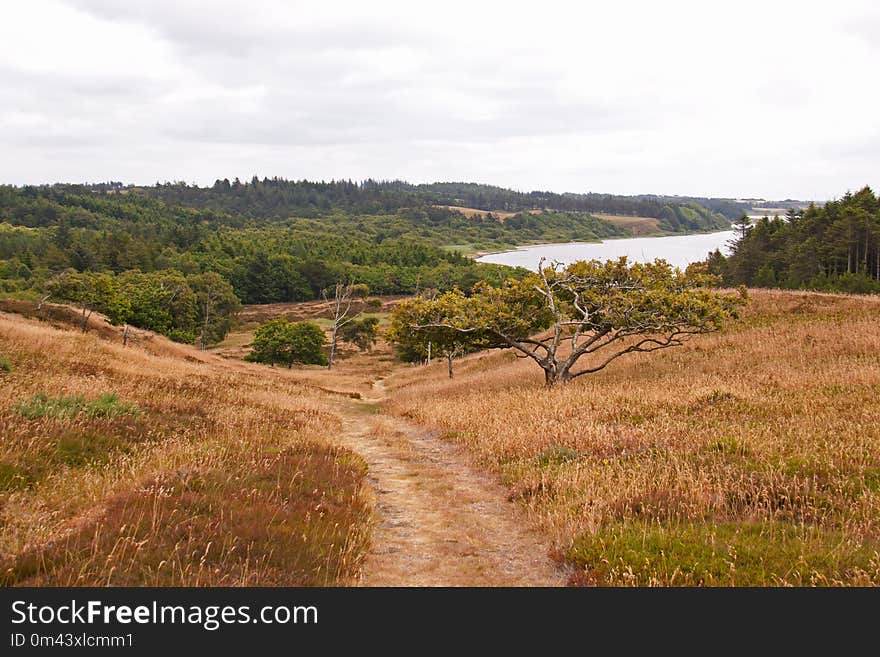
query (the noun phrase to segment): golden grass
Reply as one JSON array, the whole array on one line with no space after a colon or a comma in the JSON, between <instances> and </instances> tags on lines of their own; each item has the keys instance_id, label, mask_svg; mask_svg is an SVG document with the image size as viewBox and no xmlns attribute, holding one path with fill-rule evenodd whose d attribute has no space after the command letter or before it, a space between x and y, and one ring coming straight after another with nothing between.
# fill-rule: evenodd
<instances>
[{"instance_id":1,"label":"golden grass","mask_svg":"<svg viewBox=\"0 0 880 657\"><path fill-rule=\"evenodd\" d=\"M62 330L16 316L0 314L0 352L12 365L0 380L0 577L2 584L75 585L307 585L345 583L355 576L366 547L371 510L364 488L365 464L354 454L331 445L340 424L327 395L289 371L227 361L152 335L149 350L108 342L95 333ZM22 415L15 406L40 392L54 398L78 396L91 400L106 392L119 395L121 414L114 417Z\"/></svg>"},{"instance_id":2,"label":"golden grass","mask_svg":"<svg viewBox=\"0 0 880 657\"><path fill-rule=\"evenodd\" d=\"M222 357L237 360L243 359L249 352L255 331L261 324L272 319L281 318L296 322L306 320L314 321L325 330L329 341L332 324L329 309L322 300L301 302L290 302L244 306L237 315L234 327L220 344L214 346L210 351ZM366 317L374 317L378 319L380 329L388 325L390 311L397 302L406 297L399 295L378 296L382 304L378 311L373 311L360 300L353 302L352 313L362 313ZM360 353L353 345L339 342L336 359L345 360Z\"/></svg>"},{"instance_id":3,"label":"golden grass","mask_svg":"<svg viewBox=\"0 0 880 657\"><path fill-rule=\"evenodd\" d=\"M797 292L756 291L744 317L722 333L695 338L683 348L623 358L605 370L556 389L544 389L540 369L507 353L473 355L460 361L454 381L446 381L443 364L405 369L390 380L389 410L435 429L472 450L483 464L499 473L511 493L556 540L560 556L579 566L578 582L639 585L739 585L880 584L880 304L879 298Z\"/></svg>"},{"instance_id":4,"label":"golden grass","mask_svg":"<svg viewBox=\"0 0 880 657\"><path fill-rule=\"evenodd\" d=\"M438 205L434 207L442 208L458 212L468 218L479 217L484 217L491 213L494 218L500 223L503 223L505 219L515 216L516 212L501 211L497 210L488 211L460 206L448 205ZM541 212L537 210L527 212Z\"/></svg>"},{"instance_id":5,"label":"golden grass","mask_svg":"<svg viewBox=\"0 0 880 657\"><path fill-rule=\"evenodd\" d=\"M603 214L594 213L593 216L601 219L621 228L628 230L634 236L650 235L660 231L659 221L657 218L649 217Z\"/></svg>"}]
</instances>

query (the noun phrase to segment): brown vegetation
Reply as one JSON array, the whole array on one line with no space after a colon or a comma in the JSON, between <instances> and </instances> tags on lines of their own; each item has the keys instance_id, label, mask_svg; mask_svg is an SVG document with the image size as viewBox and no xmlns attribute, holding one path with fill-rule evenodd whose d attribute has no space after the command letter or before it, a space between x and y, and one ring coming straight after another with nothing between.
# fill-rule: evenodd
<instances>
[{"instance_id":1,"label":"brown vegetation","mask_svg":"<svg viewBox=\"0 0 880 657\"><path fill-rule=\"evenodd\" d=\"M528 512L522 522L541 527L558 560L576 567L573 583L628 585L878 585L880 572L880 298L755 290L742 318L720 333L695 337L678 350L632 355L591 376L546 390L540 369L507 353L476 353L459 360L456 380L446 378L445 363L424 367L396 364L386 344L341 361L339 370L270 368L221 358L147 334L135 347L121 348L120 328L95 324L88 334L0 313L0 580L4 584L115 584L202 585L355 583L368 550L373 502L365 487L366 461L343 446L362 452L376 479L380 522L393 523L375 534L374 556L401 542L408 561L369 561L367 582L528 582L482 571L525 562L542 542L503 531L493 549L492 531L517 521L492 496L490 484L452 495L462 481L478 481L463 469L472 461L501 479L510 501ZM495 514L484 532L468 514L489 504ZM438 434L471 455L452 458L433 441ZM290 307L283 310L302 320L318 308ZM450 496L445 508L437 508L432 490ZM435 560L419 558L429 535ZM412 524L396 527L393 514L406 512ZM44 319L63 327L65 320L57 309ZM400 475L425 488L396 487ZM471 564L500 563L470 576Z\"/></svg>"},{"instance_id":2,"label":"brown vegetation","mask_svg":"<svg viewBox=\"0 0 880 657\"><path fill-rule=\"evenodd\" d=\"M485 217L490 214L500 223L504 223L504 220L518 213L512 212L496 210L489 211L459 206L445 205L438 205L437 207L458 212L468 218L477 217ZM535 210L530 212L536 213L541 211Z\"/></svg>"},{"instance_id":3,"label":"brown vegetation","mask_svg":"<svg viewBox=\"0 0 880 657\"><path fill-rule=\"evenodd\" d=\"M323 392L284 370L230 362L154 336L168 351L155 356L138 347L125 348L89 333L60 329L12 315L0 314L0 352L9 364L0 375L0 580L4 585L310 585L346 582L355 576L367 544L371 509L364 490L365 464L358 456L331 443L341 424Z\"/></svg>"},{"instance_id":4,"label":"brown vegetation","mask_svg":"<svg viewBox=\"0 0 880 657\"><path fill-rule=\"evenodd\" d=\"M594 213L594 216L610 223L618 227L628 230L635 237L655 234L660 232L659 219L650 217L602 214Z\"/></svg>"},{"instance_id":5,"label":"brown vegetation","mask_svg":"<svg viewBox=\"0 0 880 657\"><path fill-rule=\"evenodd\" d=\"M440 365L404 371L391 379L390 411L437 430L471 450L485 466L497 472L512 493L557 542L560 557L580 566L579 583L648 585L747 585L880 584L880 303L878 298L759 290L743 318L722 333L696 337L679 350L631 356L588 378L551 390L543 389L540 369L509 354L476 354L461 361L455 381L446 379Z\"/></svg>"}]
</instances>

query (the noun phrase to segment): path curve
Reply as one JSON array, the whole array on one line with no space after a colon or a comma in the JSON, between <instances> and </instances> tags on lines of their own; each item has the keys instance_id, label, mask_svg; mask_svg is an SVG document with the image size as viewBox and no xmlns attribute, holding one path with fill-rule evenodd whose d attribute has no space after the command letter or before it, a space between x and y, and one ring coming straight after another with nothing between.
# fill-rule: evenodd
<instances>
[{"instance_id":1,"label":"path curve","mask_svg":"<svg viewBox=\"0 0 880 657\"><path fill-rule=\"evenodd\" d=\"M488 474L474 468L464 450L403 419L376 412L384 395L383 383L377 380L372 396L366 401L341 401L342 428L341 443L364 457L369 467L369 479L375 496L377 519L373 531L372 548L366 559L358 584L366 586L560 586L566 583L565 573L549 557L550 543L534 529L523 511L507 499L507 491Z\"/></svg>"}]
</instances>

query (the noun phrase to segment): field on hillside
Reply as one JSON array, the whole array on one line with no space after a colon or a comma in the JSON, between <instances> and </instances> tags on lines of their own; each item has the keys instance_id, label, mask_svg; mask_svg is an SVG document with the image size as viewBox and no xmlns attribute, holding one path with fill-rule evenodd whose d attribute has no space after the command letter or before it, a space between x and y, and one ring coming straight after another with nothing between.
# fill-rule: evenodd
<instances>
[{"instance_id":1,"label":"field on hillside","mask_svg":"<svg viewBox=\"0 0 880 657\"><path fill-rule=\"evenodd\" d=\"M272 319L283 318L293 322L308 320L315 321L325 332L329 341L332 324L330 311L324 301L315 301L252 305L245 305L237 315L234 327L220 344L213 346L211 352L225 358L241 359L249 353L255 330L263 323ZM373 317L379 320L379 329L383 329L388 325L391 307L404 296L381 296L382 307L375 312L367 312L363 303L359 301L352 305L351 316ZM350 344L340 341L338 347L337 356L339 360L346 360L358 354L358 349Z\"/></svg>"},{"instance_id":2,"label":"field on hillside","mask_svg":"<svg viewBox=\"0 0 880 657\"><path fill-rule=\"evenodd\" d=\"M0 544L0 585L321 585L351 582L367 547L372 507L365 489L366 465L360 457L333 444L341 424L327 393L290 371L224 360L154 335L148 345L122 347L115 328L94 326L88 335L13 315L0 312Z\"/></svg>"},{"instance_id":3,"label":"field on hillside","mask_svg":"<svg viewBox=\"0 0 880 657\"><path fill-rule=\"evenodd\" d=\"M471 218L476 216L483 217L491 213L493 217L501 223L506 219L515 215L515 212L500 211L498 210L489 211L466 207L447 205L438 205L437 207L459 212L466 217Z\"/></svg>"},{"instance_id":4,"label":"field on hillside","mask_svg":"<svg viewBox=\"0 0 880 657\"><path fill-rule=\"evenodd\" d=\"M658 218L649 217L603 214L595 213L592 215L607 222L624 229L630 231L633 236L642 236L655 234L661 231Z\"/></svg>"},{"instance_id":5,"label":"field on hillside","mask_svg":"<svg viewBox=\"0 0 880 657\"><path fill-rule=\"evenodd\" d=\"M388 380L390 411L433 428L472 451L483 465L497 472L518 502L557 540L559 558L577 564L579 583L622 585L880 585L880 298L756 290L743 318L722 333L695 338L684 347L623 358L605 370L556 389L544 389L540 369L507 353L470 355L459 363L455 380L447 380L442 364L402 371Z\"/></svg>"}]
</instances>

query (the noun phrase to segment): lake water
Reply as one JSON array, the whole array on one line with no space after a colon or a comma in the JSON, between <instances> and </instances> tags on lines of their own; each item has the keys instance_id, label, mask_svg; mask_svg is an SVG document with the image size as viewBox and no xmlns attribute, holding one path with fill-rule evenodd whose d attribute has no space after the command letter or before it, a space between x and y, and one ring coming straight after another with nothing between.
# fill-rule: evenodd
<instances>
[{"instance_id":1,"label":"lake water","mask_svg":"<svg viewBox=\"0 0 880 657\"><path fill-rule=\"evenodd\" d=\"M727 253L727 244L734 236L733 230L714 233L652 237L613 239L593 243L577 242L522 247L514 250L484 255L476 260L482 262L524 267L535 271L542 256L549 262L557 261L563 264L569 264L576 261L596 259L602 261L627 256L631 261L648 262L661 257L674 266L684 268L690 263L704 260L711 251L721 249L722 253Z\"/></svg>"}]
</instances>

